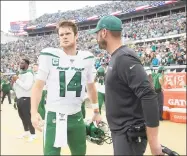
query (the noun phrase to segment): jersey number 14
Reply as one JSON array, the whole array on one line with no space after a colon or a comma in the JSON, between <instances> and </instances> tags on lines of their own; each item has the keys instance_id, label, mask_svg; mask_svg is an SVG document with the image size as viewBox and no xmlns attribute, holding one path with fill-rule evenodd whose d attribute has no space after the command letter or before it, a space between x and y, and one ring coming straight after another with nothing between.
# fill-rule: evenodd
<instances>
[{"instance_id":1,"label":"jersey number 14","mask_svg":"<svg viewBox=\"0 0 187 156\"><path fill-rule=\"evenodd\" d=\"M67 91L75 91L76 93L76 97L80 97L82 89L81 80L81 72L76 72L70 81L67 86ZM59 73L60 89L60 97L65 97L66 91L66 84L65 71L60 71Z\"/></svg>"}]
</instances>

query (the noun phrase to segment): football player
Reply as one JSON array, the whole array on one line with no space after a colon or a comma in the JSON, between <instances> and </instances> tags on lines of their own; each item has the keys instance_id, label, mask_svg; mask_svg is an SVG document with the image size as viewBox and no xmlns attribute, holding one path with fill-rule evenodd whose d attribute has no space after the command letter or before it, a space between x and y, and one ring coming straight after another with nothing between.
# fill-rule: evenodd
<instances>
[{"instance_id":1,"label":"football player","mask_svg":"<svg viewBox=\"0 0 187 156\"><path fill-rule=\"evenodd\" d=\"M106 64L105 62L101 62L101 66L97 69L96 80L98 83L98 97L99 111L101 114L101 109L103 104L105 101L105 89L104 80L106 72Z\"/></svg>"},{"instance_id":2,"label":"football player","mask_svg":"<svg viewBox=\"0 0 187 156\"><path fill-rule=\"evenodd\" d=\"M92 104L93 111L93 115L92 120L98 123L102 120L99 112L99 108L97 100L97 94L96 87L94 81L94 58L93 54L88 51L77 51L78 27L71 21L63 21L58 24L57 29L60 41L60 48L46 48L41 51L39 58L39 68L35 83L33 87L32 93L31 104L31 109L32 123L36 129L42 131L42 125L43 125L41 117L37 110L38 110L38 106L41 99L43 87L47 82L47 92L46 111L44 127L44 155L60 155L61 147L68 145L70 149L72 155L86 155L86 128L81 111L81 107L83 100L85 96L85 87L87 87L87 91Z\"/></svg>"},{"instance_id":3,"label":"football player","mask_svg":"<svg viewBox=\"0 0 187 156\"><path fill-rule=\"evenodd\" d=\"M35 63L32 68L34 75L36 75L38 71L38 65L39 64Z\"/></svg>"}]
</instances>

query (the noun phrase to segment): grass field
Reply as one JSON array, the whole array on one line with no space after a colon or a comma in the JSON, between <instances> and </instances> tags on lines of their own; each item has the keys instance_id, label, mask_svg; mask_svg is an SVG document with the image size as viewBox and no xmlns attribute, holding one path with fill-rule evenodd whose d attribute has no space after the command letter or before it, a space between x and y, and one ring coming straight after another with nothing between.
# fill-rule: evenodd
<instances>
[{"instance_id":1,"label":"grass field","mask_svg":"<svg viewBox=\"0 0 187 156\"><path fill-rule=\"evenodd\" d=\"M36 132L37 134L37 139L34 141L30 143L26 142L26 140L21 139L17 139L16 136L23 132L23 129L21 121L18 115L18 111L13 108L13 105L9 105L6 97L4 104L0 106L2 110L1 113L1 155L41 155L43 154L42 150L43 146L42 141L42 133L40 132ZM184 124L173 123L169 121L164 121L160 123L159 138L161 143L166 146L176 151L181 155L186 155L186 125ZM101 145L101 146L93 144L89 142L87 142L87 155L113 155L113 151L112 144L108 145L108 144ZM62 149L61 153L64 155L70 155L70 152L68 148L69 147ZM90 108L88 107L86 108L87 112L87 117L91 117L92 112ZM150 155L150 149L148 144L147 149L145 155ZM105 111L103 110L102 116L104 121L106 121L105 115Z\"/></svg>"}]
</instances>

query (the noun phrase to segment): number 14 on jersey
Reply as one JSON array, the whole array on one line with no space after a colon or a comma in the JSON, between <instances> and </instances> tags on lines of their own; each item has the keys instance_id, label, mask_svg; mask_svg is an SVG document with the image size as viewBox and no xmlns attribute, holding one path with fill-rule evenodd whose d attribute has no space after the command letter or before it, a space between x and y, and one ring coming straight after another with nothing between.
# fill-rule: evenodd
<instances>
[{"instance_id":1,"label":"number 14 on jersey","mask_svg":"<svg viewBox=\"0 0 187 156\"><path fill-rule=\"evenodd\" d=\"M59 71L59 75L60 89L60 97L65 97L66 95L66 91L74 91L76 92L76 97L80 97L81 95L82 88L81 81L81 72L76 72L72 78L69 83L67 82L69 84L66 84L66 78L65 71ZM66 89L67 87L67 90Z\"/></svg>"}]
</instances>

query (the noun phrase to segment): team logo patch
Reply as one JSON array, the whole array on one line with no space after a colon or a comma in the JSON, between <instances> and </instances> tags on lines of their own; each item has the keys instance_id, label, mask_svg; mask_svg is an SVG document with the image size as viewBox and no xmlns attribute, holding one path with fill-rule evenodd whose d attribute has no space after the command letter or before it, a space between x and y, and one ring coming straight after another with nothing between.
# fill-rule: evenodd
<instances>
[{"instance_id":1,"label":"team logo patch","mask_svg":"<svg viewBox=\"0 0 187 156\"><path fill-rule=\"evenodd\" d=\"M52 65L55 66L59 66L59 59L57 58L53 58L52 61Z\"/></svg>"}]
</instances>

